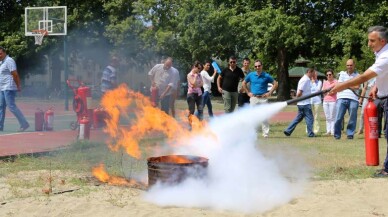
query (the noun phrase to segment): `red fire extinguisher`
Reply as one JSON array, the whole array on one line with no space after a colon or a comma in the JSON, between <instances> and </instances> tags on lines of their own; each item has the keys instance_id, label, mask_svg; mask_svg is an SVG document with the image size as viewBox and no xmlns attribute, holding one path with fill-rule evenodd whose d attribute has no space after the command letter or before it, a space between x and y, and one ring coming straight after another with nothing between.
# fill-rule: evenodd
<instances>
[{"instance_id":1,"label":"red fire extinguisher","mask_svg":"<svg viewBox=\"0 0 388 217\"><path fill-rule=\"evenodd\" d=\"M79 137L77 137L81 140L82 140L86 139L89 140L90 136L90 126L88 118L85 115L80 121L79 133Z\"/></svg>"},{"instance_id":2,"label":"red fire extinguisher","mask_svg":"<svg viewBox=\"0 0 388 217\"><path fill-rule=\"evenodd\" d=\"M368 101L369 101L364 110L364 117L365 139L365 144L366 162L367 166L375 166L379 165L379 149L378 138L379 140L378 133L378 119L377 108L372 99L370 97Z\"/></svg>"},{"instance_id":3,"label":"red fire extinguisher","mask_svg":"<svg viewBox=\"0 0 388 217\"><path fill-rule=\"evenodd\" d=\"M156 107L158 104L159 99L158 92L158 88L156 86L152 86L151 89L151 102L152 106Z\"/></svg>"},{"instance_id":4,"label":"red fire extinguisher","mask_svg":"<svg viewBox=\"0 0 388 217\"><path fill-rule=\"evenodd\" d=\"M44 123L44 114L43 110L39 109L37 109L37 111L35 113L35 131L43 131Z\"/></svg>"},{"instance_id":5,"label":"red fire extinguisher","mask_svg":"<svg viewBox=\"0 0 388 217\"><path fill-rule=\"evenodd\" d=\"M44 117L44 127L46 131L52 131L54 126L54 113L52 109L53 108L50 108L45 112Z\"/></svg>"}]
</instances>

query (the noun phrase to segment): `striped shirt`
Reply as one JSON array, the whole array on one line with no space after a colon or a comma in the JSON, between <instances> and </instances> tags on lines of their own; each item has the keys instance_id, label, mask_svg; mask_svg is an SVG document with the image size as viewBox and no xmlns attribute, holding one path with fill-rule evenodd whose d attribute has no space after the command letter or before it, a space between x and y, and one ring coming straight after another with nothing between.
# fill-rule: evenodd
<instances>
[{"instance_id":1,"label":"striped shirt","mask_svg":"<svg viewBox=\"0 0 388 217\"><path fill-rule=\"evenodd\" d=\"M14 60L10 57L8 55L2 60L4 61L0 61L0 89L1 91L8 90L17 90L17 86L13 78L12 73L12 72L17 70L16 64Z\"/></svg>"}]
</instances>

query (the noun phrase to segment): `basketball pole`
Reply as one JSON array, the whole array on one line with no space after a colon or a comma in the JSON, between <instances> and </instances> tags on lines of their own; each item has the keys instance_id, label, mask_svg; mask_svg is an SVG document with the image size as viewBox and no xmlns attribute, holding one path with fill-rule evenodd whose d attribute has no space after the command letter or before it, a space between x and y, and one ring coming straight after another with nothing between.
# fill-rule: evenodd
<instances>
[{"instance_id":1,"label":"basketball pole","mask_svg":"<svg viewBox=\"0 0 388 217\"><path fill-rule=\"evenodd\" d=\"M64 35L64 41L63 45L64 53L64 77L65 83L68 79L68 64L67 47L67 35ZM64 92L65 100L65 111L69 111L68 94L68 85L65 85L65 94Z\"/></svg>"}]
</instances>

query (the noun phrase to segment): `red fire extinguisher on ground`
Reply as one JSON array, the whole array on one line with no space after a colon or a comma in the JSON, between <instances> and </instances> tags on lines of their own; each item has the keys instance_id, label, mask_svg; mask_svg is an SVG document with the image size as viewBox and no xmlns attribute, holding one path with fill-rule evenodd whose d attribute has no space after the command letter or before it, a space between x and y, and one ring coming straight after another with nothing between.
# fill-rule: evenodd
<instances>
[{"instance_id":1,"label":"red fire extinguisher on ground","mask_svg":"<svg viewBox=\"0 0 388 217\"><path fill-rule=\"evenodd\" d=\"M370 98L369 97L369 101L364 110L364 112L365 144L366 162L367 166L375 166L379 165L379 146L378 142L379 138L378 133L378 119L377 108L372 99Z\"/></svg>"},{"instance_id":2,"label":"red fire extinguisher on ground","mask_svg":"<svg viewBox=\"0 0 388 217\"><path fill-rule=\"evenodd\" d=\"M43 131L44 125L44 114L43 110L39 109L37 109L37 111L35 113L35 131Z\"/></svg>"},{"instance_id":3,"label":"red fire extinguisher on ground","mask_svg":"<svg viewBox=\"0 0 388 217\"><path fill-rule=\"evenodd\" d=\"M54 127L54 113L52 109L53 108L50 108L45 112L44 117L44 129L47 131L52 131Z\"/></svg>"},{"instance_id":4,"label":"red fire extinguisher on ground","mask_svg":"<svg viewBox=\"0 0 388 217\"><path fill-rule=\"evenodd\" d=\"M88 118L85 115L80 121L79 134L78 138L81 140L85 140L85 139L89 140L90 136L90 126Z\"/></svg>"},{"instance_id":5,"label":"red fire extinguisher on ground","mask_svg":"<svg viewBox=\"0 0 388 217\"><path fill-rule=\"evenodd\" d=\"M151 89L151 102L152 106L157 107L159 99L158 92L158 88L156 86L152 86Z\"/></svg>"}]
</instances>

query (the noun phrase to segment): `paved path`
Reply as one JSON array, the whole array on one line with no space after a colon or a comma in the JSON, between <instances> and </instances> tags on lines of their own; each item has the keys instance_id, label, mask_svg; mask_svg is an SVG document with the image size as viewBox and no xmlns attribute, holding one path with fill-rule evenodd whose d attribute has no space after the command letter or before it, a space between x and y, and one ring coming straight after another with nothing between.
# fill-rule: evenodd
<instances>
[{"instance_id":1,"label":"paved path","mask_svg":"<svg viewBox=\"0 0 388 217\"><path fill-rule=\"evenodd\" d=\"M70 111L66 111L63 103L53 102L30 101L26 100L18 101L17 99L17 104L24 114L30 123L30 128L28 128L26 132L16 133L19 127L15 117L7 110L5 124L5 131L0 133L0 157L12 156L20 154L28 154L46 152L55 150L59 148L65 147L77 141L78 132L69 129L69 123L76 120L76 115L71 109L71 104L70 107ZM50 131L34 132L34 117L35 111L39 108L46 110L51 107L53 107L55 115L54 127L54 131ZM290 122L295 116L297 112L280 112L271 119L271 122ZM103 141L107 140L107 135L100 129L95 130L91 130L90 141Z\"/></svg>"}]
</instances>

